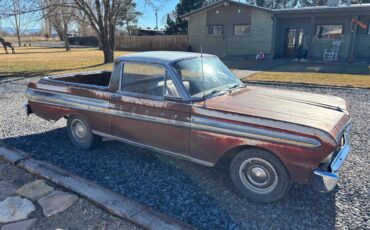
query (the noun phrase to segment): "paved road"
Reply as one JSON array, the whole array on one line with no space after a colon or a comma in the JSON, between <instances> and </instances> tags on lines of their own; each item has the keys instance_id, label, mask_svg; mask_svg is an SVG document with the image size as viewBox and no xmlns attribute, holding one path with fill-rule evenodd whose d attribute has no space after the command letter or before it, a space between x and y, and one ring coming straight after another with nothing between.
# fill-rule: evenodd
<instances>
[{"instance_id":1,"label":"paved road","mask_svg":"<svg viewBox=\"0 0 370 230\"><path fill-rule=\"evenodd\" d=\"M370 229L370 176L368 172L370 165L370 156L368 152L370 145L370 90L350 89L314 89L296 88L302 90L335 95L348 99L352 106L353 116L353 127L352 136L353 150L342 170L342 178L337 189L329 194L321 194L313 190L308 186L295 184L286 200L272 204L260 204L252 202L240 196L234 189L229 179L228 173L219 169L208 168L184 161L157 155L151 152L116 142L106 142L92 151L82 151L72 146L68 139L64 127L66 121L59 121L55 123L45 121L33 116L26 118L21 109L24 99L19 93L30 79L9 79L0 79L0 103L1 107L0 114L0 136L6 143L29 152L36 158L49 161L70 171L93 181L171 216L193 225L201 229L257 229L275 228L290 229L305 228L316 229L357 228Z\"/></svg>"}]
</instances>

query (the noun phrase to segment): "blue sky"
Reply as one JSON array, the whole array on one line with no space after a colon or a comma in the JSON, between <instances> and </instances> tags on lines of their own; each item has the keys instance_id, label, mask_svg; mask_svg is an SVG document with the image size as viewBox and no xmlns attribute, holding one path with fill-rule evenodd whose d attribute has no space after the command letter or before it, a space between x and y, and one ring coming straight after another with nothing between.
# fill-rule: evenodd
<instances>
[{"instance_id":1,"label":"blue sky","mask_svg":"<svg viewBox=\"0 0 370 230\"><path fill-rule=\"evenodd\" d=\"M145 28L149 27L154 28L156 24L155 16L155 12L153 8L147 4L146 4L144 0L135 0L137 4L137 10L141 12L142 12L143 15L139 18L139 21L138 26ZM158 22L159 28L164 28L166 23L166 15L175 9L176 5L179 1L180 0L151 0L156 7L160 8L158 12ZM37 29L41 28L41 24L40 21L36 21L38 22L33 22L26 28L33 29ZM13 20L13 18L9 18L11 19L5 19L0 22L0 26L3 27L9 27L11 26L9 22L9 20Z\"/></svg>"},{"instance_id":2,"label":"blue sky","mask_svg":"<svg viewBox=\"0 0 370 230\"><path fill-rule=\"evenodd\" d=\"M143 13L143 14L139 19L139 26L144 28L149 27L154 28L156 23L155 20L155 16L154 9L148 5L147 4L146 5L144 0L136 0L137 6L137 10ZM160 1L156 0L152 0L155 6L158 7L162 6L160 10L158 12L158 20L159 28L164 28L164 27L166 23L166 15L175 9L176 6L179 1L180 0L162 0Z\"/></svg>"}]
</instances>

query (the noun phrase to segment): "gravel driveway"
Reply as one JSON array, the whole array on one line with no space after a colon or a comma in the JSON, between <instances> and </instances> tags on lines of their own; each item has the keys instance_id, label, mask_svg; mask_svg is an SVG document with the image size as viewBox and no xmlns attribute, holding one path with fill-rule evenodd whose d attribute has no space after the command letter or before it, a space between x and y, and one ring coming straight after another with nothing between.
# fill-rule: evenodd
<instances>
[{"instance_id":1,"label":"gravel driveway","mask_svg":"<svg viewBox=\"0 0 370 230\"><path fill-rule=\"evenodd\" d=\"M7 78L0 80L0 137L8 144L29 152L37 159L49 161L70 171L127 196L145 205L150 206L166 214L179 219L201 229L236 229L257 228L261 229L272 228L292 229L303 228L317 229L356 228L370 229L370 156L368 151L370 146L370 90L346 89L294 88L295 89L339 96L349 100L352 106L353 118L352 140L353 150L341 172L342 177L337 189L329 194L321 194L312 190L309 186L294 184L286 201L270 204L260 204L252 202L240 196L234 189L229 179L228 173L222 170L209 168L173 158L156 155L152 152L116 142L105 142L97 148L91 151L82 151L72 146L67 137L64 119L54 123L45 121L33 115L27 118L23 112L22 105L24 98L19 92L23 90L27 82L34 79Z\"/></svg>"}]
</instances>

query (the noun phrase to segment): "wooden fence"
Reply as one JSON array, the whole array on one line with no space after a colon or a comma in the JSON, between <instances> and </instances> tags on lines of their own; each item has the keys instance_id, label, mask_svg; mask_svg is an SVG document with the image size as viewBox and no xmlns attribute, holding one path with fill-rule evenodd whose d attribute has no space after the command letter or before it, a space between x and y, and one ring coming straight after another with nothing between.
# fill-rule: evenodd
<instances>
[{"instance_id":1,"label":"wooden fence","mask_svg":"<svg viewBox=\"0 0 370 230\"><path fill-rule=\"evenodd\" d=\"M162 36L117 36L115 45L117 50L143 51L156 50L165 50L186 51L188 48L188 43L189 39L187 35L166 35Z\"/></svg>"}]
</instances>

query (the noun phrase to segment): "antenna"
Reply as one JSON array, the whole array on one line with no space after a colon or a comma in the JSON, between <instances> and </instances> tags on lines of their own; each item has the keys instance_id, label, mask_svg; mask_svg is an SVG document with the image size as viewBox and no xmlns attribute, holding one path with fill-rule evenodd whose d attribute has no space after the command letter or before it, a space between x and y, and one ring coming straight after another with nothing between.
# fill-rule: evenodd
<instances>
[{"instance_id":1,"label":"antenna","mask_svg":"<svg viewBox=\"0 0 370 230\"><path fill-rule=\"evenodd\" d=\"M202 78L203 94L203 104L204 102L203 106L206 107L206 103L205 88L205 82L204 73L203 58L203 36L201 36L201 48L200 46L201 52L201 64Z\"/></svg>"}]
</instances>

